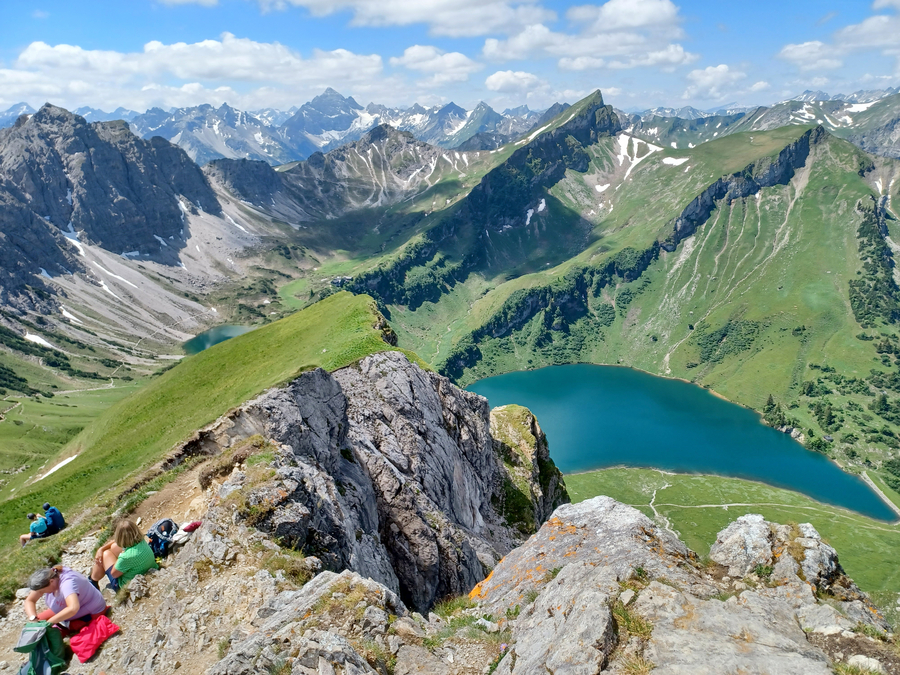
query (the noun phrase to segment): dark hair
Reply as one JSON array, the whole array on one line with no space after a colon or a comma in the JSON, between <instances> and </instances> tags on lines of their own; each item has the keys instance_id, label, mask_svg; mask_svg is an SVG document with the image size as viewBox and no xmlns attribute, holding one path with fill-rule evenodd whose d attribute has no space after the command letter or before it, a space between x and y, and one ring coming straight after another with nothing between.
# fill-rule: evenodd
<instances>
[{"instance_id":1,"label":"dark hair","mask_svg":"<svg viewBox=\"0 0 900 675\"><path fill-rule=\"evenodd\" d=\"M29 520L33 520L36 518L36 514L34 513L29 513L28 512L27 517Z\"/></svg>"},{"instance_id":2,"label":"dark hair","mask_svg":"<svg viewBox=\"0 0 900 675\"><path fill-rule=\"evenodd\" d=\"M49 502L45 502L43 505L43 510L46 511L50 509L51 507L50 503Z\"/></svg>"}]
</instances>

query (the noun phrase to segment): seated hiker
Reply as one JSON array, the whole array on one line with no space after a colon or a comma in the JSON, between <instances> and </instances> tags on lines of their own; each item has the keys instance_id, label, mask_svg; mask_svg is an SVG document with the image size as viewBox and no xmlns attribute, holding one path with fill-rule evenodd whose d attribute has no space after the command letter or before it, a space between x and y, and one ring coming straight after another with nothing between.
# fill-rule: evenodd
<instances>
[{"instance_id":1,"label":"seated hiker","mask_svg":"<svg viewBox=\"0 0 900 675\"><path fill-rule=\"evenodd\" d=\"M32 539L44 538L51 535L49 523L48 519L43 516L38 516L33 513L28 513L27 518L32 521L29 533L20 535L20 542L23 547Z\"/></svg>"},{"instance_id":2,"label":"seated hiker","mask_svg":"<svg viewBox=\"0 0 900 675\"><path fill-rule=\"evenodd\" d=\"M31 575L28 585L31 591L24 601L24 611L28 621L43 620L53 624L75 620L90 622L93 615L102 614L106 611L106 602L97 588L92 585L87 577L65 566L58 566L40 569ZM38 614L35 603L43 596L48 608Z\"/></svg>"},{"instance_id":3,"label":"seated hiker","mask_svg":"<svg viewBox=\"0 0 900 675\"><path fill-rule=\"evenodd\" d=\"M59 509L49 504L51 503L44 503L43 505L44 515L47 520L51 534L55 534L65 528L66 524L63 516Z\"/></svg>"},{"instance_id":4,"label":"seated hiker","mask_svg":"<svg viewBox=\"0 0 900 675\"><path fill-rule=\"evenodd\" d=\"M97 583L106 575L111 589L116 590L127 585L132 578L149 570L158 568L153 552L136 525L130 520L124 518L117 521L113 538L98 549L91 572L91 579Z\"/></svg>"}]
</instances>

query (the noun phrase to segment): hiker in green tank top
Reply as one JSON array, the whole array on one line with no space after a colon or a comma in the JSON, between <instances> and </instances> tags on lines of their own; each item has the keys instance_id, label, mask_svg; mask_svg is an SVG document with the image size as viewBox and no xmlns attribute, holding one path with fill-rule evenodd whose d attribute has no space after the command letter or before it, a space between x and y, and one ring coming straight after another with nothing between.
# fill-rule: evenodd
<instances>
[{"instance_id":1,"label":"hiker in green tank top","mask_svg":"<svg viewBox=\"0 0 900 675\"><path fill-rule=\"evenodd\" d=\"M151 569L158 569L153 552L136 525L124 517L117 522L113 538L98 549L91 573L91 580L97 584L105 575L108 579L110 588L116 590L127 585L136 575L145 573Z\"/></svg>"}]
</instances>

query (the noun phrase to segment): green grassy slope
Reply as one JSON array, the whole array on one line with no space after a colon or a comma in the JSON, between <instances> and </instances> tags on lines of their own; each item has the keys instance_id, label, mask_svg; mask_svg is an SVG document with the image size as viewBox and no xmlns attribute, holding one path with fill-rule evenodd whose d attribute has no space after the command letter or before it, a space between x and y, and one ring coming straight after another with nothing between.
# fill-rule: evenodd
<instances>
[{"instance_id":1,"label":"green grassy slope","mask_svg":"<svg viewBox=\"0 0 900 675\"><path fill-rule=\"evenodd\" d=\"M653 373L689 379L766 414L769 423L799 428L804 443L831 456L851 472L881 469L886 480L900 488L900 478L885 473L886 461L900 452L900 334L900 293L891 252L900 236L895 212L900 166L890 160L876 160L849 143L808 126L794 125L769 131L732 134L689 150L664 149L621 136L601 138L586 149L591 159L586 171L567 170L563 179L545 190L547 208L532 218L548 236L565 228L569 214L581 214L593 227L582 251L540 271L483 267L444 287L419 305L389 304L392 325L405 343L462 384L503 372L571 362L630 365ZM724 176L736 183L769 173L795 155L796 169L784 179L745 196L718 195L708 218L669 252L656 243L671 241L674 220L701 193ZM515 228L503 236L519 236Z\"/></svg>"},{"instance_id":2,"label":"green grassy slope","mask_svg":"<svg viewBox=\"0 0 900 675\"><path fill-rule=\"evenodd\" d=\"M637 508L661 524L674 530L688 546L702 556L707 555L717 533L735 519L747 513L759 513L772 522L810 522L838 552L843 567L862 589L873 594L888 608L894 605L900 586L900 569L896 564L900 549L900 528L867 518L846 510L817 502L797 493L749 481L711 476L669 474L647 469L625 469L620 468L566 475L565 482L573 503L599 495L606 495Z\"/></svg>"},{"instance_id":3,"label":"green grassy slope","mask_svg":"<svg viewBox=\"0 0 900 675\"><path fill-rule=\"evenodd\" d=\"M225 412L274 385L288 381L304 370L318 366L330 370L346 365L370 353L390 349L375 324L380 319L369 297L339 293L287 318L215 346L185 360L121 402L111 407L93 424L67 445L61 456L79 455L77 459L47 478L24 487L0 505L0 544L9 545L24 522L23 515L47 499L57 504L65 511L109 490L132 474L160 460L173 446Z\"/></svg>"}]
</instances>

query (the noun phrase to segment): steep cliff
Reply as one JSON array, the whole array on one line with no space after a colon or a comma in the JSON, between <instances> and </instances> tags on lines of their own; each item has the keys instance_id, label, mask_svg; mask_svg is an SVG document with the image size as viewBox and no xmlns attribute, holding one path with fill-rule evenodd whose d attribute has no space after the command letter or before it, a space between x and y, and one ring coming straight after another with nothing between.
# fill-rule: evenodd
<instances>
[{"instance_id":1,"label":"steep cliff","mask_svg":"<svg viewBox=\"0 0 900 675\"><path fill-rule=\"evenodd\" d=\"M187 452L217 452L258 433L278 447L270 472L236 471L220 492L235 505L237 518L305 553L317 556L331 570L352 569L394 590L411 607L425 611L441 598L467 592L557 505L569 499L534 419L530 416L525 427L540 440L532 450L521 450L514 469L503 460L509 453L494 444L486 399L459 389L444 378L413 365L400 353L387 351L330 374L322 370L309 371L284 388L271 391L243 406L187 444Z\"/></svg>"}]
</instances>

